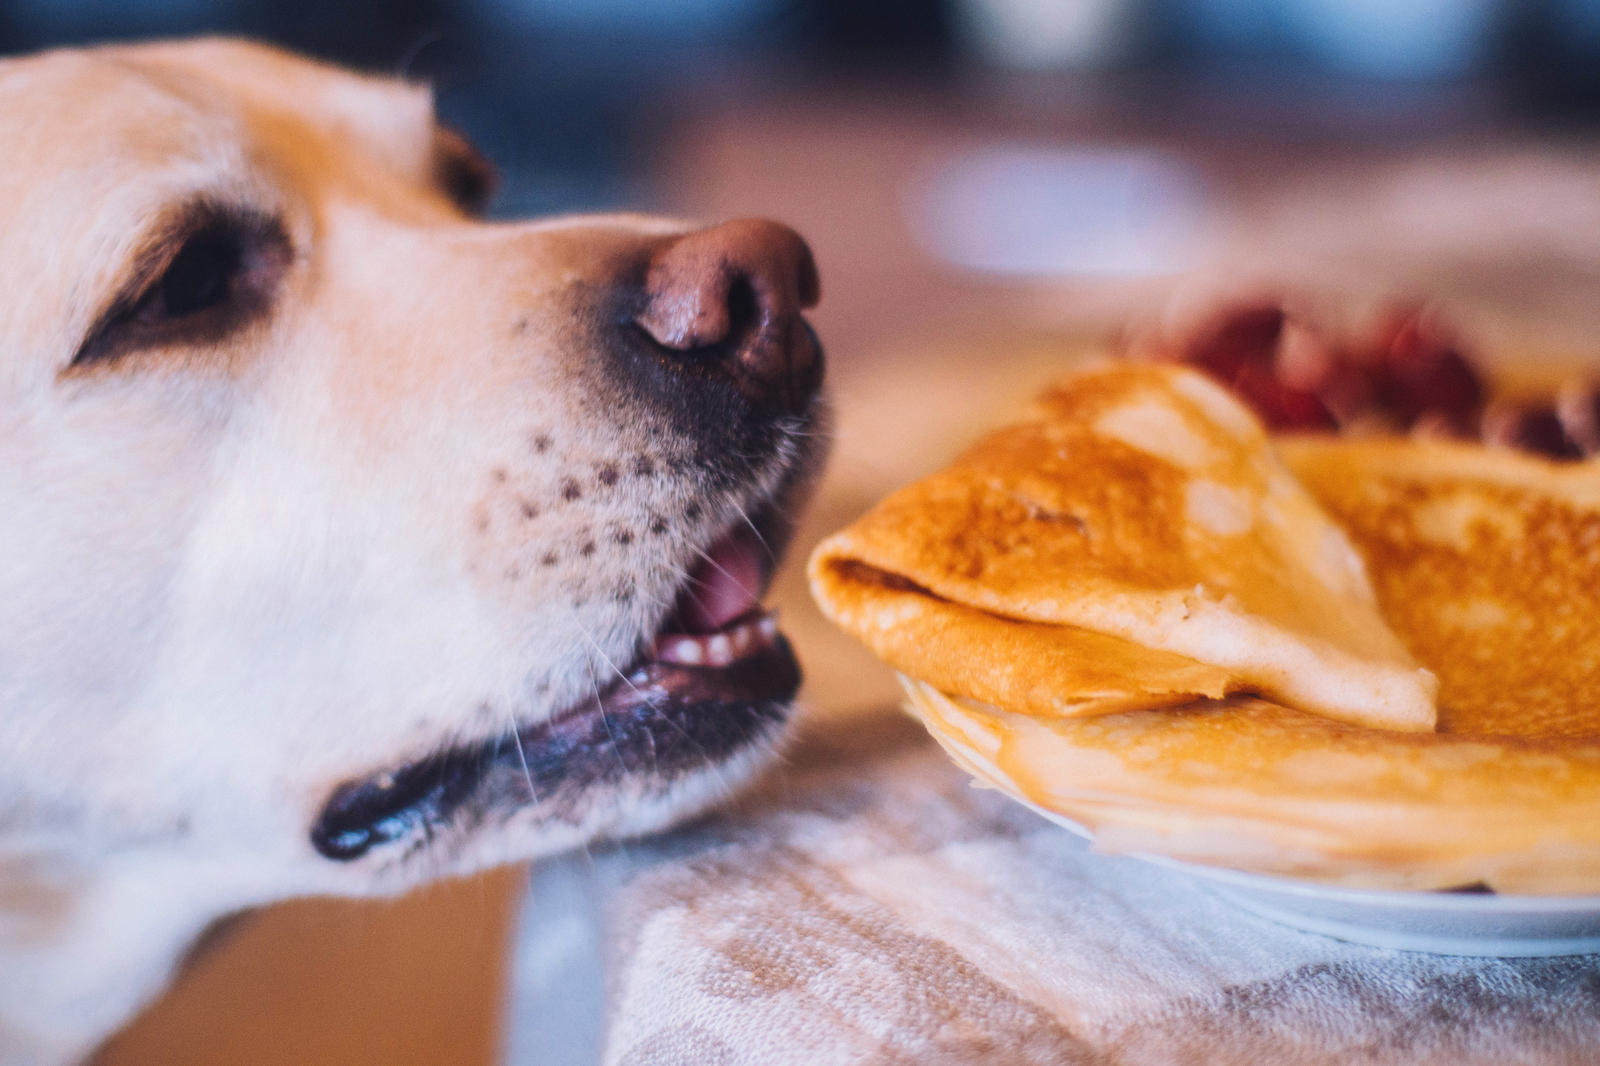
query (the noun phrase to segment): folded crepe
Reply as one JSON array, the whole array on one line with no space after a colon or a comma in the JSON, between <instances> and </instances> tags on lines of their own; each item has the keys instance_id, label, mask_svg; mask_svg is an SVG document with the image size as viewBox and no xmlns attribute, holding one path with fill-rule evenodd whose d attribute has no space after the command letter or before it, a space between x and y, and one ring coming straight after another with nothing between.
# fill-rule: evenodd
<instances>
[{"instance_id":1,"label":"folded crepe","mask_svg":"<svg viewBox=\"0 0 1600 1066\"><path fill-rule=\"evenodd\" d=\"M1296 476L1349 533L1368 564L1383 615L1413 653L1440 677L1440 731L1489 735L1572 736L1600 734L1600 460L1557 462L1509 450L1438 441L1396 440L1354 441L1311 437L1280 441L1280 452Z\"/></svg>"},{"instance_id":2,"label":"folded crepe","mask_svg":"<svg viewBox=\"0 0 1600 1066\"><path fill-rule=\"evenodd\" d=\"M959 765L980 780L1092 829L1097 850L1165 855L1181 860L1354 887L1416 890L1481 885L1506 893L1577 895L1600 891L1600 738L1474 737L1364 729L1247 697L1197 702L1174 709L1078 718L1050 718L1012 713L941 693L930 685L907 680L911 707Z\"/></svg>"},{"instance_id":3,"label":"folded crepe","mask_svg":"<svg viewBox=\"0 0 1600 1066\"><path fill-rule=\"evenodd\" d=\"M1160 706L1243 691L1345 722L1401 730L1432 730L1436 683L1384 623L1359 558L1346 538L1281 464L1256 420L1221 388L1194 372L1176 367L1122 364L1079 372L1045 393L1026 421L991 434L944 471L894 494L853 526L821 543L810 561L813 593L826 614L896 668L944 689L1024 713L1072 716Z\"/></svg>"},{"instance_id":4,"label":"folded crepe","mask_svg":"<svg viewBox=\"0 0 1600 1066\"><path fill-rule=\"evenodd\" d=\"M1076 374L1048 393L1023 422L987 437L947 470L896 494L812 555L812 590L825 613L907 676L910 707L957 761L982 781L1090 827L1101 850L1134 851L1348 885L1420 889L1484 883L1501 892L1600 893L1600 701L1589 697L1600 678L1600 466L1560 464L1476 446L1418 441L1279 440L1277 447L1223 390L1184 370L1123 364Z\"/></svg>"}]
</instances>

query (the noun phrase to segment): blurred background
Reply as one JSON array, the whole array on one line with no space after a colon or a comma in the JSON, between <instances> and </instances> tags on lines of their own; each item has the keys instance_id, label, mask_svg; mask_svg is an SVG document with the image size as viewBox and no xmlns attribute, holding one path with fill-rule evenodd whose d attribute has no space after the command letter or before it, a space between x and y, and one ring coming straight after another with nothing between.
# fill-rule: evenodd
<instances>
[{"instance_id":1,"label":"blurred background","mask_svg":"<svg viewBox=\"0 0 1600 1066\"><path fill-rule=\"evenodd\" d=\"M0 7L0 48L12 52L99 40L206 33L246 34L342 63L429 81L438 86L441 115L474 137L505 170L502 213L563 211L672 201L655 165L663 138L707 108L827 99L834 109L861 110L866 98L916 101L921 112L971 111L996 97L1048 129L1091 102L1130 124L1199 136L1459 133L1473 123L1497 121L1544 129L1590 126L1600 114L1600 0L11 0Z\"/></svg>"},{"instance_id":2,"label":"blurred background","mask_svg":"<svg viewBox=\"0 0 1600 1066\"><path fill-rule=\"evenodd\" d=\"M434 84L441 117L470 136L502 171L494 217L628 208L710 219L760 213L792 223L813 243L825 296L814 319L828 349L840 431L832 470L775 594L808 669L807 710L821 729L896 698L889 676L862 651L831 632L810 609L795 564L818 536L845 523L887 491L939 465L1063 366L1063 351L1202 293L1268 284L1307 287L1354 304L1398 296L1441 304L1487 364L1593 363L1600 339L1600 0L7 0L0 4L0 48L12 52L105 40L208 33L247 34L334 61ZM541 1043L525 1020L541 966L601 947L567 943L564 957L511 950L519 935L559 933L557 909L523 871L504 871L383 903L297 902L249 917L187 973L174 992L102 1053L102 1063L491 1063L509 1047L516 1062L582 1062L581 1051Z\"/></svg>"}]
</instances>

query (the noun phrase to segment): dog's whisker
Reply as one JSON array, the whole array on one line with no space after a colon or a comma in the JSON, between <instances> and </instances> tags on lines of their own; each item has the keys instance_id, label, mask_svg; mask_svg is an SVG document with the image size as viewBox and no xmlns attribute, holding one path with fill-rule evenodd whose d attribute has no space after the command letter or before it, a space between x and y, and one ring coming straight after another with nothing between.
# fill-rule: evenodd
<instances>
[{"instance_id":1,"label":"dog's whisker","mask_svg":"<svg viewBox=\"0 0 1600 1066\"><path fill-rule=\"evenodd\" d=\"M697 548L697 553L702 560L731 581L740 588L744 587L742 581L716 562L706 550ZM703 582L694 581L693 583L705 587Z\"/></svg>"},{"instance_id":2,"label":"dog's whisker","mask_svg":"<svg viewBox=\"0 0 1600 1066\"><path fill-rule=\"evenodd\" d=\"M763 550L767 554L768 558L775 561L777 557L771 546L758 528L746 509L740 505L738 509L740 518L749 529Z\"/></svg>"},{"instance_id":3,"label":"dog's whisker","mask_svg":"<svg viewBox=\"0 0 1600 1066\"><path fill-rule=\"evenodd\" d=\"M526 753L521 741L520 731L514 715L508 706L505 710L509 726L509 737L516 751L518 759L532 802L536 819L540 812L542 802L532 776Z\"/></svg>"},{"instance_id":4,"label":"dog's whisker","mask_svg":"<svg viewBox=\"0 0 1600 1066\"><path fill-rule=\"evenodd\" d=\"M601 723L607 734L611 749L620 767L626 776L629 772L609 714L606 709L599 680L591 671L590 682ZM582 624L575 622L579 631L606 663L609 669L625 684L636 693L642 695L627 675L616 665Z\"/></svg>"},{"instance_id":5,"label":"dog's whisker","mask_svg":"<svg viewBox=\"0 0 1600 1066\"><path fill-rule=\"evenodd\" d=\"M591 684L594 690L595 701L598 708L600 720L609 740L611 749L619 766L625 775L629 773L628 769L610 719L605 707L601 694L601 690L597 680L591 673Z\"/></svg>"},{"instance_id":6,"label":"dog's whisker","mask_svg":"<svg viewBox=\"0 0 1600 1066\"><path fill-rule=\"evenodd\" d=\"M639 689L634 685L629 677L610 657L582 624L574 620L575 625L581 634L594 650L604 661L613 674L637 694ZM596 702L600 703L600 690L598 686L598 681L591 672L591 682L595 687Z\"/></svg>"},{"instance_id":7,"label":"dog's whisker","mask_svg":"<svg viewBox=\"0 0 1600 1066\"><path fill-rule=\"evenodd\" d=\"M653 775L659 776L660 772L660 762L655 740L654 732L650 730L646 730L645 735L648 742L651 762L651 770Z\"/></svg>"}]
</instances>

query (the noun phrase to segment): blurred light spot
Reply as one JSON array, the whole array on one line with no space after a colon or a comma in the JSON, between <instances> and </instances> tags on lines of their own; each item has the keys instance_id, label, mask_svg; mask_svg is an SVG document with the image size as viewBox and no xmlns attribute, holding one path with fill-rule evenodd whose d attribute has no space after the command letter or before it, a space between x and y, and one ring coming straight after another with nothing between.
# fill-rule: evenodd
<instances>
[{"instance_id":1,"label":"blurred light spot","mask_svg":"<svg viewBox=\"0 0 1600 1066\"><path fill-rule=\"evenodd\" d=\"M1501 11L1498 0L1286 0L1283 15L1291 33L1309 50L1329 64L1360 74L1381 77L1422 79L1460 76L1472 73L1481 64L1489 36Z\"/></svg>"},{"instance_id":2,"label":"blurred light spot","mask_svg":"<svg viewBox=\"0 0 1600 1066\"><path fill-rule=\"evenodd\" d=\"M1021 69L1073 68L1091 66L1107 61L1119 51L1131 23L1131 4L1126 0L964 0L959 6L970 36L980 52L998 65Z\"/></svg>"},{"instance_id":3,"label":"blurred light spot","mask_svg":"<svg viewBox=\"0 0 1600 1066\"><path fill-rule=\"evenodd\" d=\"M1196 170L1174 157L1147 151L1107 149L1061 149L1009 146L970 151L935 166L911 189L907 204L910 227L917 242L937 257L971 270L1012 275L1152 275L1178 272L1194 265L1212 228L1204 186Z\"/></svg>"}]
</instances>

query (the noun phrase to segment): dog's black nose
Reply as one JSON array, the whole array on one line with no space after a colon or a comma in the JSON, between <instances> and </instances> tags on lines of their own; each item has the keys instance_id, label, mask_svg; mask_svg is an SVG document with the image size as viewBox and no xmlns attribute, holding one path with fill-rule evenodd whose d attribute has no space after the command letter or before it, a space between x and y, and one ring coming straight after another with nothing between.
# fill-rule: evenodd
<instances>
[{"instance_id":1,"label":"dog's black nose","mask_svg":"<svg viewBox=\"0 0 1600 1066\"><path fill-rule=\"evenodd\" d=\"M761 219L741 219L686 234L659 250L651 260L646 278L646 302L636 321L662 348L683 353L685 360L722 369L748 401L760 405L775 404L793 411L801 411L820 387L821 361L816 339L800 312L817 304L821 287L811 251L802 238L787 226Z\"/></svg>"}]
</instances>

